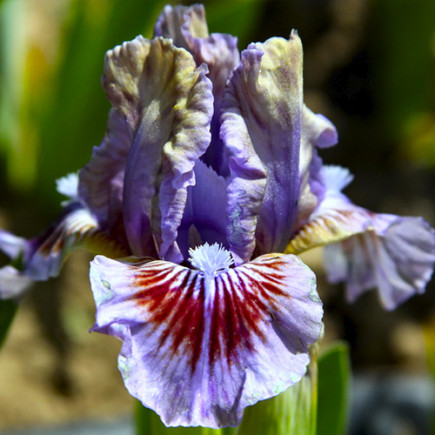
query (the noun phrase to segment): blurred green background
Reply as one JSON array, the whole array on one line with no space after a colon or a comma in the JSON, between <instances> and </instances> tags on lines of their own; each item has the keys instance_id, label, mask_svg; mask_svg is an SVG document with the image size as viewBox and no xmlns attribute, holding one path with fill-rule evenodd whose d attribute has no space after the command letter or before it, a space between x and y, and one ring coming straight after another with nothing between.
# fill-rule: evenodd
<instances>
[{"instance_id":1,"label":"blurred green background","mask_svg":"<svg viewBox=\"0 0 435 435\"><path fill-rule=\"evenodd\" d=\"M375 211L424 216L434 225L435 141L435 2L431 0L217 0L205 2L210 32L227 32L238 36L240 50L252 41L262 41L274 35L287 37L293 27L298 30L304 45L304 64L305 100L311 109L324 114L334 122L340 134L340 145L322 155L327 162L348 166L357 177L347 192L355 202ZM155 20L167 1L151 0L0 0L0 226L24 236L31 236L45 227L58 214L60 197L55 190L54 179L79 169L89 160L93 146L98 145L104 134L109 106L100 84L104 54L109 49L140 34L151 37ZM320 270L320 295L325 301L327 333L332 338L342 338L351 343L352 364L355 369L379 368L389 370L393 367L424 371L425 345L435 354L435 300L433 283L424 297L415 298L396 312L385 315L373 294L366 294L351 308L344 303L342 291L323 282ZM30 298L26 309L36 314L40 344L53 350L60 376L52 394L71 397L76 395L66 359L77 344L74 333L79 328L86 330L92 325L92 306L83 317L80 310L68 311L72 305L61 289L64 281L55 281L45 289L45 296ZM8 406L8 397L0 395L0 428L2 409ZM87 286L84 267L82 286Z\"/></svg>"}]
</instances>

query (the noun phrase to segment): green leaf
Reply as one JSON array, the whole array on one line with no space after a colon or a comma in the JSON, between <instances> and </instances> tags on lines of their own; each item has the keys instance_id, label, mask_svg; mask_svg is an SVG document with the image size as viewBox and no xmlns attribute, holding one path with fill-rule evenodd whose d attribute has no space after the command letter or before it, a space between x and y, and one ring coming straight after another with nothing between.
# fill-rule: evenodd
<instances>
[{"instance_id":1,"label":"green leaf","mask_svg":"<svg viewBox=\"0 0 435 435\"><path fill-rule=\"evenodd\" d=\"M350 368L348 352L348 346L344 343L340 342L335 344L320 356L318 362L318 397L317 420L317 435L340 435L345 433L346 424L347 406L348 378L349 380Z\"/></svg>"},{"instance_id":2,"label":"green leaf","mask_svg":"<svg viewBox=\"0 0 435 435\"><path fill-rule=\"evenodd\" d=\"M3 344L7 336L7 334L18 308L18 304L12 300L0 300L0 349Z\"/></svg>"},{"instance_id":3,"label":"green leaf","mask_svg":"<svg viewBox=\"0 0 435 435\"><path fill-rule=\"evenodd\" d=\"M165 426L155 412L147 408L143 407L139 401L136 401L136 411L135 415L136 423L136 435L163 435L167 434L172 435L231 435L236 432L231 432L232 428L229 428L230 431L218 429L217 430L208 428L196 427L173 427L169 428Z\"/></svg>"},{"instance_id":4,"label":"green leaf","mask_svg":"<svg viewBox=\"0 0 435 435\"><path fill-rule=\"evenodd\" d=\"M434 66L434 26L435 2L431 0L421 0L417 3L413 0L381 0L373 4L375 36L372 41L375 56L371 71L372 76L377 80L378 104L382 112L383 120L382 128L388 128L388 134L395 139L401 139L409 121L412 117L421 113L433 112L435 108L433 88Z\"/></svg>"},{"instance_id":5,"label":"green leaf","mask_svg":"<svg viewBox=\"0 0 435 435\"><path fill-rule=\"evenodd\" d=\"M246 409L242 422L238 429L237 435L316 435L316 429L317 382L317 365L316 356L312 355L309 370L302 380L284 392L274 398L262 401L253 406Z\"/></svg>"}]
</instances>

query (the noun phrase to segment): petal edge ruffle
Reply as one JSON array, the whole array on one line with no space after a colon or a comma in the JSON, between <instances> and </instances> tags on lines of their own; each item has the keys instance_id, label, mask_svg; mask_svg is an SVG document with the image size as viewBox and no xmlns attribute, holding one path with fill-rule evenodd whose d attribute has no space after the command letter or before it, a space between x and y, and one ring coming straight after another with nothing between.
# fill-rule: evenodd
<instances>
[{"instance_id":1,"label":"petal edge ruffle","mask_svg":"<svg viewBox=\"0 0 435 435\"><path fill-rule=\"evenodd\" d=\"M260 257L252 262L207 279L200 272L162 261L153 261L137 265L96 257L91 266L91 283L97 305L97 319L93 330L116 336L124 342L118 362L125 383L131 394L158 413L166 425L221 427L238 425L245 407L278 394L299 380L305 372L309 360L307 345L317 340L321 330L322 307L316 291L314 274L296 257L273 254Z\"/></svg>"}]
</instances>

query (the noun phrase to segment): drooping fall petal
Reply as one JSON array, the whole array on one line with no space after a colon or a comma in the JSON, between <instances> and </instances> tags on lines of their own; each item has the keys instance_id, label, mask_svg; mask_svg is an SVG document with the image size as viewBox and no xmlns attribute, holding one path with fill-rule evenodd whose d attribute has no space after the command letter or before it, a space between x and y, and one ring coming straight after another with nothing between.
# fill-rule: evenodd
<instances>
[{"instance_id":1,"label":"drooping fall petal","mask_svg":"<svg viewBox=\"0 0 435 435\"><path fill-rule=\"evenodd\" d=\"M435 262L435 232L426 221L420 218L406 217L384 214L376 214L353 204L341 191L352 179L351 173L342 167L323 167L323 176L326 188L325 196L322 202L306 224L298 231L288 246L286 252L291 253L298 253L319 245L333 244L325 248L325 265L329 279L333 282L345 281L348 300L353 301L363 292L372 288L378 288L381 301L385 308L392 309L414 294L422 293L432 274Z\"/></svg>"},{"instance_id":2,"label":"drooping fall petal","mask_svg":"<svg viewBox=\"0 0 435 435\"><path fill-rule=\"evenodd\" d=\"M207 270L194 270L164 261L150 261L136 264L111 260L97 255L91 266L91 282L97 306L97 318L94 330L116 336L124 342L119 358L119 367L129 392L159 414L166 425L221 427L239 424L244 407L278 394L299 380L305 372L309 360L307 345L317 340L321 329L322 308L315 289L315 275L299 260L293 256L270 253L242 266L214 273Z\"/></svg>"},{"instance_id":3,"label":"drooping fall petal","mask_svg":"<svg viewBox=\"0 0 435 435\"><path fill-rule=\"evenodd\" d=\"M431 278L435 262L435 233L428 223L421 218L407 217L403 218L392 215L379 214L374 216L372 227L367 231L326 247L324 255L327 275L331 282L345 282L348 302L354 302L363 292L374 288L378 288L380 301L386 309L393 310L400 304L414 295L423 293L428 282Z\"/></svg>"}]
</instances>

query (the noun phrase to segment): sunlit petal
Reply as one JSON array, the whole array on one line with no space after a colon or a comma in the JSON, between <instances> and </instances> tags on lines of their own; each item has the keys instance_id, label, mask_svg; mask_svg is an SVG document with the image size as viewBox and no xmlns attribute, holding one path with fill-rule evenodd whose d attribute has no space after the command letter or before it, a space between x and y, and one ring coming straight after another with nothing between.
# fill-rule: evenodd
<instances>
[{"instance_id":1,"label":"sunlit petal","mask_svg":"<svg viewBox=\"0 0 435 435\"><path fill-rule=\"evenodd\" d=\"M302 117L302 45L296 32L292 32L289 40L278 38L271 38L263 44L252 44L242 52L242 62L234 71L224 95L221 136L228 150L230 170L228 205L230 246L235 255L245 261L249 259L254 247L254 232L256 236L256 252L260 254L284 250L289 239L296 216L300 185L299 174L299 155L301 139Z\"/></svg>"},{"instance_id":2,"label":"sunlit petal","mask_svg":"<svg viewBox=\"0 0 435 435\"><path fill-rule=\"evenodd\" d=\"M326 269L328 277L331 282L344 282L346 287L347 299L351 302L355 301L363 292L378 287L381 302L385 308L391 310L415 294L423 293L428 282L431 278L435 262L435 231L423 219L410 217L402 218L397 216L380 214L373 217L373 225L371 229L363 233L355 235L341 242L326 247L324 256Z\"/></svg>"},{"instance_id":3,"label":"sunlit petal","mask_svg":"<svg viewBox=\"0 0 435 435\"><path fill-rule=\"evenodd\" d=\"M176 46L185 48L192 54L197 65L207 64L208 70L207 76L213 83L213 99L214 112L211 124L211 131L212 135L210 145L202 159L210 166L221 175L227 175L228 171L223 150L223 145L219 135L221 102L225 86L231 72L239 63L240 57L237 45L237 38L228 34L215 33L209 34L203 5L197 4L188 7L182 6L166 6L157 21L155 28L155 35L171 38Z\"/></svg>"},{"instance_id":4,"label":"sunlit petal","mask_svg":"<svg viewBox=\"0 0 435 435\"><path fill-rule=\"evenodd\" d=\"M294 234L286 249L286 253L298 254L319 245L323 245L339 241L370 229L372 225L372 218L374 214L363 208L355 205L340 191L350 183L353 177L347 169L336 166L324 166L321 175L325 191L323 199L304 225Z\"/></svg>"},{"instance_id":5,"label":"sunlit petal","mask_svg":"<svg viewBox=\"0 0 435 435\"><path fill-rule=\"evenodd\" d=\"M325 264L329 279L333 282L345 281L347 289L347 296L350 301L354 300L363 292L372 288L378 288L381 301L385 308L393 309L400 303L417 293L422 293L432 274L435 261L435 232L422 218L405 217L383 214L376 214L353 204L341 191L353 179L348 170L335 166L323 167L323 178L326 188L325 198L305 225L297 232L286 249L286 253L298 253L319 245L333 245L325 247Z\"/></svg>"},{"instance_id":6,"label":"sunlit petal","mask_svg":"<svg viewBox=\"0 0 435 435\"><path fill-rule=\"evenodd\" d=\"M299 380L305 372L309 360L307 345L317 340L321 329L322 308L315 289L315 275L295 257L272 254L260 257L248 264L218 272L214 276L211 271L193 270L164 261L151 261L139 264L124 263L99 256L91 263L91 283L97 305L97 320L93 330L113 335L124 341L118 363L125 382L131 394L158 413L166 425L222 427L239 424L244 407L278 394Z\"/></svg>"},{"instance_id":7,"label":"sunlit petal","mask_svg":"<svg viewBox=\"0 0 435 435\"><path fill-rule=\"evenodd\" d=\"M124 115L131 137L132 143L126 164L123 194L123 215L127 236L134 255L148 255L150 246L156 245L159 257L179 262L183 259L176 242L177 232L185 206L188 186L194 184L193 168L196 160L204 153L210 142L210 125L213 101L210 81L205 77L206 67L197 68L192 56L184 49L177 48L168 40L157 38L151 41L139 37L108 52L106 56L104 82L107 93L114 107Z\"/></svg>"},{"instance_id":8,"label":"sunlit petal","mask_svg":"<svg viewBox=\"0 0 435 435\"><path fill-rule=\"evenodd\" d=\"M25 280L30 279L38 281L57 276L64 261L74 248L83 248L95 252L105 253L110 256L125 256L129 252L127 248L113 238L101 231L95 218L81 203L73 202L64 208L59 218L43 233L29 240L17 237L5 231L0 231L0 249L11 258L14 269L19 267L19 274L9 268L3 271L4 277L8 277L8 282L12 283L15 278L20 288L25 289ZM2 289L2 295L7 293L7 283L3 282ZM23 284L21 285L19 276L27 277L21 280ZM19 291L11 289L10 292Z\"/></svg>"}]
</instances>

